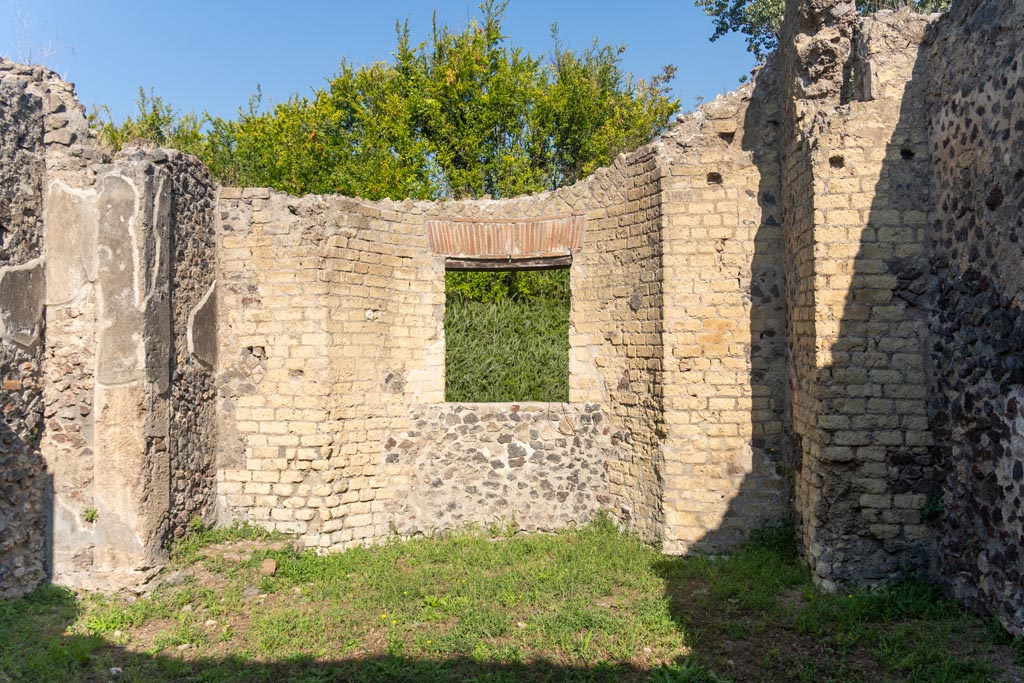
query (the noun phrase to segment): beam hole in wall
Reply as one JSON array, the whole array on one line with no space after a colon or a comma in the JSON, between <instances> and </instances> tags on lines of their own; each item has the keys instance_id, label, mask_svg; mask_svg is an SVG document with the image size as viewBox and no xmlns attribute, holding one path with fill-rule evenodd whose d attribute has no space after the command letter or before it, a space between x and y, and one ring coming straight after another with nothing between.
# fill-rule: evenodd
<instances>
[{"instance_id":1,"label":"beam hole in wall","mask_svg":"<svg viewBox=\"0 0 1024 683\"><path fill-rule=\"evenodd\" d=\"M900 149L900 155L903 160L911 160L915 158L915 153L911 149L905 148Z\"/></svg>"},{"instance_id":2,"label":"beam hole in wall","mask_svg":"<svg viewBox=\"0 0 1024 683\"><path fill-rule=\"evenodd\" d=\"M553 267L552 262L501 270L470 269L460 261L450 259L446 270L445 353L446 374L445 400L449 402L506 402L517 401L568 402L568 386L570 287L569 268Z\"/></svg>"},{"instance_id":3,"label":"beam hole in wall","mask_svg":"<svg viewBox=\"0 0 1024 683\"><path fill-rule=\"evenodd\" d=\"M707 184L721 185L723 182L723 178L721 173L715 172L711 172L707 174Z\"/></svg>"},{"instance_id":4,"label":"beam hole in wall","mask_svg":"<svg viewBox=\"0 0 1024 683\"><path fill-rule=\"evenodd\" d=\"M735 138L735 132L719 132L718 137L722 140L728 145L732 144Z\"/></svg>"},{"instance_id":5,"label":"beam hole in wall","mask_svg":"<svg viewBox=\"0 0 1024 683\"><path fill-rule=\"evenodd\" d=\"M843 156L839 155L834 155L829 158L829 163L832 168L837 169L841 169L845 167L845 160Z\"/></svg>"}]
</instances>

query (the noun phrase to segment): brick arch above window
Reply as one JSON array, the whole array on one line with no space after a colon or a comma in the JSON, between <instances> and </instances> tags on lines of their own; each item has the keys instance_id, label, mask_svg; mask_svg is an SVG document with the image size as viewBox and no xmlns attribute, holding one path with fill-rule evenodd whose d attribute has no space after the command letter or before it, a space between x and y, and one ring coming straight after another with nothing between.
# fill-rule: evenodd
<instances>
[{"instance_id":1,"label":"brick arch above window","mask_svg":"<svg viewBox=\"0 0 1024 683\"><path fill-rule=\"evenodd\" d=\"M586 218L582 212L564 215L506 220L455 218L428 220L427 225L429 245L434 254L445 256L447 270L504 270L558 268L571 265L573 255L582 249Z\"/></svg>"}]
</instances>

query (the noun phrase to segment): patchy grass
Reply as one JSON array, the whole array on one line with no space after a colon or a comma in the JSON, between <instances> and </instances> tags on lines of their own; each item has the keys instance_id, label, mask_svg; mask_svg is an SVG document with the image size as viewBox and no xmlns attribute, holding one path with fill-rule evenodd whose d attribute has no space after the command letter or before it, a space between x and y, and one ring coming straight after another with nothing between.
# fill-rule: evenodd
<instances>
[{"instance_id":1,"label":"patchy grass","mask_svg":"<svg viewBox=\"0 0 1024 683\"><path fill-rule=\"evenodd\" d=\"M788 529L763 532L730 558L667 558L601 519L586 528L556 535L513 535L498 527L324 556L295 551L288 542L249 527L199 532L176 547L164 583L150 597L132 602L46 586L23 600L0 604L0 681L335 681L653 681L667 683L719 683L727 681L1020 681L1022 645L986 621L965 614L926 584L907 581L883 590L825 595L814 589L798 560ZM277 560L276 573L263 577L258 569L265 558Z\"/></svg>"}]
</instances>

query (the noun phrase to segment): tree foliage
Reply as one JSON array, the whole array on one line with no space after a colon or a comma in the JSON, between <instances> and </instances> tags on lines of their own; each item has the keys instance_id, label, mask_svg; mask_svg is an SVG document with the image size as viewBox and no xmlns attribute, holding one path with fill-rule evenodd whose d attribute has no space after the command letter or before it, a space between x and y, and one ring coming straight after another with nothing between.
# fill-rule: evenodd
<instances>
[{"instance_id":1,"label":"tree foliage","mask_svg":"<svg viewBox=\"0 0 1024 683\"><path fill-rule=\"evenodd\" d=\"M737 32L746 36L748 48L760 62L777 47L784 10L785 0L695 0L695 4L714 20L715 30L710 40L714 41L729 33ZM884 9L898 9L908 6L920 12L942 11L949 8L949 0L856 0L858 12L868 14Z\"/></svg>"},{"instance_id":2,"label":"tree foliage","mask_svg":"<svg viewBox=\"0 0 1024 683\"><path fill-rule=\"evenodd\" d=\"M140 91L139 112L117 125L101 113L96 119L102 135L115 148L136 136L198 155L223 183L272 187L292 193L339 193L373 199L503 197L548 189L575 182L623 152L651 140L663 130L679 105L667 92L675 67L668 66L649 80L635 80L621 69L622 47L595 44L580 53L561 48L553 26L554 49L548 59L536 58L509 44L501 25L508 0L486 0L480 7L482 17L458 32L435 21L427 41L412 43L408 24L396 23L397 43L391 60L360 67L344 61L330 82L307 97L297 96L264 110L259 90L235 119L178 114L159 97Z\"/></svg>"},{"instance_id":3,"label":"tree foliage","mask_svg":"<svg viewBox=\"0 0 1024 683\"><path fill-rule=\"evenodd\" d=\"M556 26L552 26L553 50L547 58L534 57L511 45L501 28L508 0L486 0L479 6L482 18L457 31L435 20L427 40L413 44L408 23L396 23L397 42L391 60L363 66L342 62L335 76L308 97L298 96L266 108L259 89L234 119L178 113L158 96L140 89L137 113L120 124L113 123L108 109L95 112L94 123L104 140L116 149L132 139L141 138L197 155L223 184L246 186L268 186L294 194L335 193L372 199L506 197L569 185L612 161L616 155L650 141L664 129L679 106L667 87L676 70L670 65L648 80L635 80L621 68L622 47L595 43L578 53L561 46ZM511 273L450 273L447 282L449 293L477 302L556 297L567 287L567 274Z\"/></svg>"}]
</instances>

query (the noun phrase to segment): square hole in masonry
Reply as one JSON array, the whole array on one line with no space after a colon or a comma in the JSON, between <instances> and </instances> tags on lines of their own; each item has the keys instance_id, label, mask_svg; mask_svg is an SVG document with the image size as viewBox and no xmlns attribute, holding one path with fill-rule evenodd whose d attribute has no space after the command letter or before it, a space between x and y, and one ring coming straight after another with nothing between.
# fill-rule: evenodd
<instances>
[{"instance_id":1,"label":"square hole in masonry","mask_svg":"<svg viewBox=\"0 0 1024 683\"><path fill-rule=\"evenodd\" d=\"M445 354L446 373L445 400L449 402L502 402L519 401L568 402L570 286L569 267L533 267L513 269L483 268L477 263L476 269L446 269Z\"/></svg>"}]
</instances>

